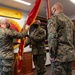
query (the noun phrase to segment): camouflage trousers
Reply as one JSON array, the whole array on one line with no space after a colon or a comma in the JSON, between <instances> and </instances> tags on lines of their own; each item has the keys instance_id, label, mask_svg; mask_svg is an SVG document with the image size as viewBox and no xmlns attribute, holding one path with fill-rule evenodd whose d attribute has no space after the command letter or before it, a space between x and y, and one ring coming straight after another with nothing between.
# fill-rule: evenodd
<instances>
[{"instance_id":1,"label":"camouflage trousers","mask_svg":"<svg viewBox=\"0 0 75 75\"><path fill-rule=\"evenodd\" d=\"M47 75L46 72L45 61L46 63L46 54L41 54L37 55L33 55L33 59L35 67L36 75Z\"/></svg>"},{"instance_id":2,"label":"camouflage trousers","mask_svg":"<svg viewBox=\"0 0 75 75\"><path fill-rule=\"evenodd\" d=\"M13 75L13 66L14 60L8 59L3 59L5 60L1 59L0 60L0 75Z\"/></svg>"},{"instance_id":3,"label":"camouflage trousers","mask_svg":"<svg viewBox=\"0 0 75 75\"><path fill-rule=\"evenodd\" d=\"M64 63L56 62L51 62L52 71L52 75L72 75L72 69L73 61L69 61L71 62L62 62Z\"/></svg>"}]
</instances>

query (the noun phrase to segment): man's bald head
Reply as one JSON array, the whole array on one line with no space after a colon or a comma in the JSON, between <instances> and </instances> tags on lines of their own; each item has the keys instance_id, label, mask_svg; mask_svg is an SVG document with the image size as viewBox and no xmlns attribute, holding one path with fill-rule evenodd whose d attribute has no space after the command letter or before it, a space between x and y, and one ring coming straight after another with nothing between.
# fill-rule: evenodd
<instances>
[{"instance_id":1,"label":"man's bald head","mask_svg":"<svg viewBox=\"0 0 75 75\"><path fill-rule=\"evenodd\" d=\"M55 14L62 12L63 12L63 7L61 3L58 2L54 4L51 9L52 13Z\"/></svg>"},{"instance_id":2,"label":"man's bald head","mask_svg":"<svg viewBox=\"0 0 75 75\"><path fill-rule=\"evenodd\" d=\"M0 18L0 23L7 23L5 22L9 23L9 20L8 19L3 17L4 18Z\"/></svg>"},{"instance_id":3,"label":"man's bald head","mask_svg":"<svg viewBox=\"0 0 75 75\"><path fill-rule=\"evenodd\" d=\"M4 18L0 18L0 26L4 28L7 28L7 24L9 24L9 20L8 19L3 17Z\"/></svg>"}]
</instances>

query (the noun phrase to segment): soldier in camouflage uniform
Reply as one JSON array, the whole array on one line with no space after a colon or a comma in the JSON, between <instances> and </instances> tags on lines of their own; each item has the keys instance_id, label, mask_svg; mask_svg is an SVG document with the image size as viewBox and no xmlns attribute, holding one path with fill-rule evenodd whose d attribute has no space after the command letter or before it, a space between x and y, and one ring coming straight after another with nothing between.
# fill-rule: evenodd
<instances>
[{"instance_id":1,"label":"soldier in camouflage uniform","mask_svg":"<svg viewBox=\"0 0 75 75\"><path fill-rule=\"evenodd\" d=\"M63 7L61 3L57 2L58 3L55 3L52 7L51 11L53 15L54 16L50 16L52 17L48 20L48 26L47 24L48 32L48 43L50 51L50 55L51 59L49 60L51 60L52 70L52 75L72 75L72 67L73 61L75 57L74 56L74 48L73 41L74 43L73 34L73 30L74 26L72 22L63 12Z\"/></svg>"},{"instance_id":2,"label":"soldier in camouflage uniform","mask_svg":"<svg viewBox=\"0 0 75 75\"><path fill-rule=\"evenodd\" d=\"M2 18L0 21L0 26L1 24L0 31L0 75L13 75L14 59L14 55L13 44L13 38L21 38L26 36L27 34L27 30L23 30L20 34L20 32L13 31L11 30L7 27L8 19L7 18Z\"/></svg>"},{"instance_id":3,"label":"soldier in camouflage uniform","mask_svg":"<svg viewBox=\"0 0 75 75\"><path fill-rule=\"evenodd\" d=\"M40 26L40 22L41 24L40 20L36 20L34 24L33 25L35 29L34 29L30 35L30 39L28 38L25 43L25 45L27 45L31 42L32 47L33 61L35 66L36 74L37 75L46 75L45 63L46 61L46 54L45 43L46 31L42 28Z\"/></svg>"}]
</instances>

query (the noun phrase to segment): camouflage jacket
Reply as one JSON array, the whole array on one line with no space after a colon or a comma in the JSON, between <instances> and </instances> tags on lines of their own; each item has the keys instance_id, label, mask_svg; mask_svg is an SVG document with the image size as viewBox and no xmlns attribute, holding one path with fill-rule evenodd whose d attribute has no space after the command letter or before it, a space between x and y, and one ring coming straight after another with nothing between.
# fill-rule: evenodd
<instances>
[{"instance_id":1,"label":"camouflage jacket","mask_svg":"<svg viewBox=\"0 0 75 75\"><path fill-rule=\"evenodd\" d=\"M47 24L48 32L48 43L50 50L51 58L56 58L56 60L61 62L70 61L74 60L74 46L73 42L74 42L73 32L74 28L73 30L74 26L72 22L65 14L61 13L56 15L55 15L51 17L48 21L48 26Z\"/></svg>"},{"instance_id":2,"label":"camouflage jacket","mask_svg":"<svg viewBox=\"0 0 75 75\"><path fill-rule=\"evenodd\" d=\"M27 31L25 30L20 33L20 32L13 31L9 29L0 28L0 59L14 59L14 55L13 46L13 39L16 38L21 38L27 35Z\"/></svg>"},{"instance_id":3,"label":"camouflage jacket","mask_svg":"<svg viewBox=\"0 0 75 75\"><path fill-rule=\"evenodd\" d=\"M30 38L27 38L26 43L25 41L25 45L27 45L31 43L32 50L32 54L35 55L42 54L46 52L45 45L46 32L43 28L39 27L39 28L34 30L30 35Z\"/></svg>"}]
</instances>

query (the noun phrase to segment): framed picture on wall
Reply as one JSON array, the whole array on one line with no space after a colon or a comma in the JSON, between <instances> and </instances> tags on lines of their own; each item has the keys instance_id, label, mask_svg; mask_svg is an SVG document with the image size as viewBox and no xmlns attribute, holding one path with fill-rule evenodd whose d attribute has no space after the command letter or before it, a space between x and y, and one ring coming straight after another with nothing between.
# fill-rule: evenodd
<instances>
[{"instance_id":1,"label":"framed picture on wall","mask_svg":"<svg viewBox=\"0 0 75 75\"><path fill-rule=\"evenodd\" d=\"M45 44L46 48L48 46L48 42L47 37L48 36L47 31L47 22L46 18L39 17L35 18L41 21L41 27L45 29L46 31L46 35ZM33 25L31 25L29 32L30 35L31 33L34 29Z\"/></svg>"}]
</instances>

